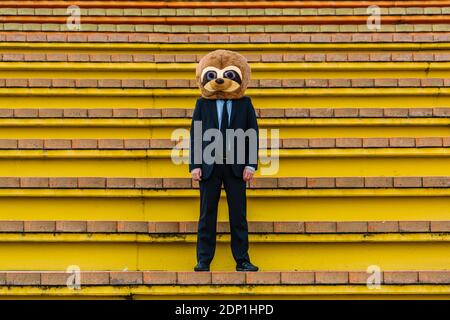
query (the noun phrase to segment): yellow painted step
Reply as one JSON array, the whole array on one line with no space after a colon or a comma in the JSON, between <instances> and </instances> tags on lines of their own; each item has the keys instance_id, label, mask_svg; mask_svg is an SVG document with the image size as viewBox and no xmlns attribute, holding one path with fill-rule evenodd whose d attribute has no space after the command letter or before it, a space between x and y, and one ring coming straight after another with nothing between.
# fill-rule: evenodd
<instances>
[{"instance_id":1,"label":"yellow painted step","mask_svg":"<svg viewBox=\"0 0 450 320\"><path fill-rule=\"evenodd\" d=\"M193 285L183 286L155 286L82 286L80 290L73 290L66 287L42 287L32 286L10 287L0 287L0 299L94 299L134 299L138 300L145 299L201 299L205 300L214 299L240 299L244 297L249 300L256 299L309 299L421 299L449 299L450 285L409 285L405 286L393 285L384 285L378 290L370 289L363 285L283 285L255 285L242 287L230 285L224 286L197 286Z\"/></svg>"},{"instance_id":2,"label":"yellow painted step","mask_svg":"<svg viewBox=\"0 0 450 320\"><path fill-rule=\"evenodd\" d=\"M304 88L258 89L247 89L246 93L252 98L253 104L257 108L390 108L448 107L450 103L450 88ZM196 100L200 95L199 89L110 89L88 88L81 89L67 88L0 88L0 103L6 108L124 108L193 108Z\"/></svg>"},{"instance_id":3,"label":"yellow painted step","mask_svg":"<svg viewBox=\"0 0 450 320\"><path fill-rule=\"evenodd\" d=\"M46 235L1 234L0 239L0 255L9 258L0 260L0 270L66 270L69 265L77 265L82 270L175 270L179 271L190 270L196 263L195 246L195 235L190 236L190 241L170 241L172 237L168 236L158 242L132 240L111 241L111 235ZM396 240L388 235L376 235L370 240L360 234L358 241L346 241L316 242L314 234L304 241L296 241L292 238L284 241L275 241L278 235L250 235L250 255L254 263L260 266L262 271L275 270L338 270L357 271L364 270L371 265L379 266L383 270L445 270L450 268L450 258L447 253L450 248L449 235L429 236L427 240L416 241L421 235L410 234ZM215 258L211 266L213 271L232 271L236 266L231 254L228 235L218 236L218 243ZM277 259L267 259L268 255Z\"/></svg>"},{"instance_id":4,"label":"yellow painted step","mask_svg":"<svg viewBox=\"0 0 450 320\"><path fill-rule=\"evenodd\" d=\"M299 63L295 62L269 63L256 62L250 63L252 71L252 79L285 79L292 78L296 79L311 78L447 78L450 74L450 62L323 62L319 63L309 62ZM134 63L74 62L0 62L0 78L31 78L112 79L195 79L195 71L196 63Z\"/></svg>"},{"instance_id":5,"label":"yellow painted step","mask_svg":"<svg viewBox=\"0 0 450 320\"><path fill-rule=\"evenodd\" d=\"M55 177L90 176L121 177L161 177L161 172L166 177L189 177L187 163L179 165L173 163L170 150L0 150L0 176L42 176L47 177L49 172ZM450 168L449 164L450 148L400 148L382 149L283 149L279 151L279 159L278 166L273 159L273 168L280 168L274 176L280 177L311 176L440 176L450 176ZM267 157L270 153L261 152L262 161L267 161ZM260 168L270 168L267 164L260 164ZM180 157L187 154L187 150L180 152ZM258 170L258 177L262 170Z\"/></svg>"},{"instance_id":6,"label":"yellow painted step","mask_svg":"<svg viewBox=\"0 0 450 320\"><path fill-rule=\"evenodd\" d=\"M450 189L412 189L328 189L274 190L248 190L248 220L253 221L272 221L275 216L278 221L333 221L337 219L344 221L397 220L448 220L450 212ZM0 219L5 220L104 220L157 221L194 221L198 219L199 211L198 190L73 190L51 189L1 189L0 194ZM219 209L219 220L226 221L228 217L225 196L223 191Z\"/></svg>"},{"instance_id":7,"label":"yellow painted step","mask_svg":"<svg viewBox=\"0 0 450 320\"><path fill-rule=\"evenodd\" d=\"M167 119L0 119L0 139L22 138L33 139L55 138L62 139L88 138L147 139L171 139L175 129L183 129L188 130L191 123L190 119ZM279 138L302 138L377 137L443 137L450 136L450 118L378 118L340 119L336 118L308 119L276 119L258 118L259 128L266 129L270 137L270 130L279 129ZM264 137L264 133L261 129L260 137ZM179 136L174 136L177 141Z\"/></svg>"}]
</instances>

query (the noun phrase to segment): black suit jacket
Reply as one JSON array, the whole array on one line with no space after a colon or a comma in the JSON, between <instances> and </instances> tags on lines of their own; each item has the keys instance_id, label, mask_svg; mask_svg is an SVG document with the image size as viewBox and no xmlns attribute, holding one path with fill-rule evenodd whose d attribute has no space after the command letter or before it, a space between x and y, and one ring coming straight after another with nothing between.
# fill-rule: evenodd
<instances>
[{"instance_id":1,"label":"black suit jacket","mask_svg":"<svg viewBox=\"0 0 450 320\"><path fill-rule=\"evenodd\" d=\"M244 97L232 100L232 107L229 129L241 129L245 131L249 129L256 129L257 136L256 143L251 143L247 138L245 142L245 163L241 164L237 163L237 145L235 142L234 149L235 160L232 166L232 170L236 177L242 177L243 171L246 166L250 166L257 169L257 165L259 141L259 135L256 114L250 98L245 95ZM202 169L202 180L207 179L212 173L214 165L205 163L202 156L202 163L194 163L194 151L196 143L201 143L202 155L205 148L212 141L203 141L203 135L205 131L212 128L219 129L216 100L212 99L205 99L200 97L197 101L192 119L190 135L190 159L189 172L198 167ZM197 136L194 140L194 121L202 121L202 133L201 142L199 140ZM250 152L256 155L256 161L252 161L249 156ZM227 106L225 102L224 108Z\"/></svg>"}]
</instances>

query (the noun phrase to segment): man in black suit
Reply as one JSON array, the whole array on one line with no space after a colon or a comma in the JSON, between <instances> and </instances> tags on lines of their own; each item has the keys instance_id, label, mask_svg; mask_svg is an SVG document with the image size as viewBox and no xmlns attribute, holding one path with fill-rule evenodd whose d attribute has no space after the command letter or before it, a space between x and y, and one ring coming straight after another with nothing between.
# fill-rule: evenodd
<instances>
[{"instance_id":1,"label":"man in black suit","mask_svg":"<svg viewBox=\"0 0 450 320\"><path fill-rule=\"evenodd\" d=\"M214 256L216 244L217 211L220 198L222 183L226 193L229 211L231 238L231 247L237 271L255 271L259 269L251 263L248 253L248 228L246 216L246 183L251 180L257 168L258 146L258 127L255 111L250 98L245 96L238 99L212 99L198 98L192 118L191 132L190 161L189 169L194 180L199 181L200 189L200 216L198 228L197 253L197 264L194 271L209 271L209 266ZM218 135L211 134L216 138L207 142L208 131L214 133L214 129ZM210 148L213 143L218 143L216 149ZM220 83L222 78L217 78L213 80Z\"/></svg>"}]
</instances>

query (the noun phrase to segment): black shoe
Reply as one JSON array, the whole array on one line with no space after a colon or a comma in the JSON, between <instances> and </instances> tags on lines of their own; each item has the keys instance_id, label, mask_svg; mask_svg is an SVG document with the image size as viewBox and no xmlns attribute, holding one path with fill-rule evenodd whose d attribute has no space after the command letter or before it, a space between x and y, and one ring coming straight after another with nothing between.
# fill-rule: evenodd
<instances>
[{"instance_id":1,"label":"black shoe","mask_svg":"<svg viewBox=\"0 0 450 320\"><path fill-rule=\"evenodd\" d=\"M209 265L208 265L204 263L199 262L194 268L194 271L199 272L205 272L210 271L210 269Z\"/></svg>"},{"instance_id":2,"label":"black shoe","mask_svg":"<svg viewBox=\"0 0 450 320\"><path fill-rule=\"evenodd\" d=\"M251 263L249 262L244 262L242 263L237 265L236 267L236 271L256 272L257 270L258 272L259 268Z\"/></svg>"}]
</instances>

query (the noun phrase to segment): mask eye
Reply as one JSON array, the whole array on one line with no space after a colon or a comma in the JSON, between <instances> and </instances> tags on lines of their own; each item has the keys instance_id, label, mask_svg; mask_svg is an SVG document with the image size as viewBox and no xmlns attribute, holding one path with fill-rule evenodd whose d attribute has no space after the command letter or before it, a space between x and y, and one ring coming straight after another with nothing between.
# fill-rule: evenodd
<instances>
[{"instance_id":1,"label":"mask eye","mask_svg":"<svg viewBox=\"0 0 450 320\"><path fill-rule=\"evenodd\" d=\"M205 73L204 78L206 81L210 81L216 79L217 75L218 74L214 71L209 71Z\"/></svg>"},{"instance_id":2,"label":"mask eye","mask_svg":"<svg viewBox=\"0 0 450 320\"><path fill-rule=\"evenodd\" d=\"M229 70L224 72L224 77L230 79L230 80L234 80L238 78L238 76L236 72L232 70Z\"/></svg>"}]
</instances>

